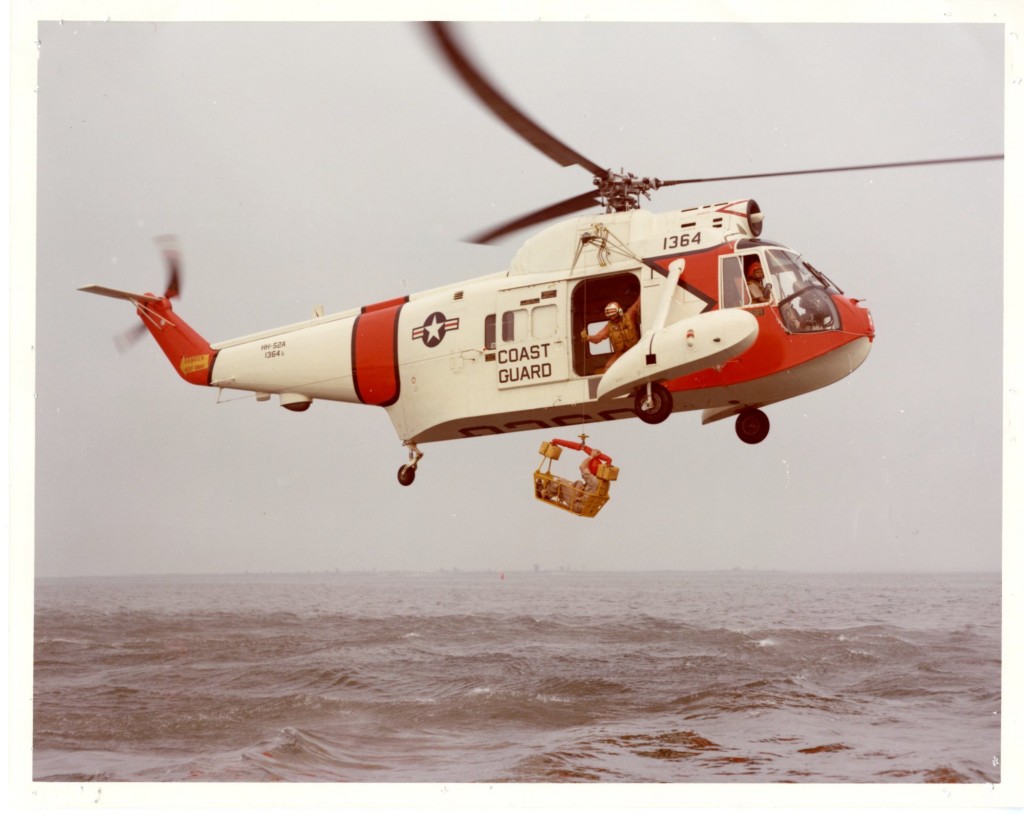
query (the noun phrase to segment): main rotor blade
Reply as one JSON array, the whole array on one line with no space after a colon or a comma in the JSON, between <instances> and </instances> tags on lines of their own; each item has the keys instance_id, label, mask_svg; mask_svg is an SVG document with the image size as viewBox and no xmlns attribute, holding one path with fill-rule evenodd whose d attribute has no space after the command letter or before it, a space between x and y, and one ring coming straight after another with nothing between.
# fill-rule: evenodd
<instances>
[{"instance_id":1,"label":"main rotor blade","mask_svg":"<svg viewBox=\"0 0 1024 815\"><path fill-rule=\"evenodd\" d=\"M599 194L595 189L520 217L494 228L487 232L468 239L474 243L488 243L511 232L564 215L582 210L599 203Z\"/></svg>"},{"instance_id":2,"label":"main rotor blade","mask_svg":"<svg viewBox=\"0 0 1024 815\"><path fill-rule=\"evenodd\" d=\"M982 161L1000 160L1004 158L1003 154L992 154L979 156L899 162L789 171L749 174L715 177L669 180L660 182L660 187L676 185L712 182L787 176L841 172L863 170L932 165Z\"/></svg>"},{"instance_id":3,"label":"main rotor blade","mask_svg":"<svg viewBox=\"0 0 1024 815\"><path fill-rule=\"evenodd\" d=\"M562 166L578 165L587 169L595 175L605 177L607 170L569 147L548 132L516 107L498 91L496 87L479 72L453 38L450 27L444 22L432 21L427 23L438 45L451 67L460 77L469 89L503 121L529 143Z\"/></svg>"}]
</instances>

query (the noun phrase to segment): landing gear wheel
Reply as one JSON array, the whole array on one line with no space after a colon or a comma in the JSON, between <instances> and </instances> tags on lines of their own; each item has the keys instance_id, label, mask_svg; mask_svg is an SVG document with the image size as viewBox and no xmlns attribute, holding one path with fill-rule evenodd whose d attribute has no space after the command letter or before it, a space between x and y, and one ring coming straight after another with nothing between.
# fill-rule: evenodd
<instances>
[{"instance_id":1,"label":"landing gear wheel","mask_svg":"<svg viewBox=\"0 0 1024 815\"><path fill-rule=\"evenodd\" d=\"M415 478L416 472L416 465L407 464L400 467L397 475L399 483L404 486L408 486L412 484Z\"/></svg>"},{"instance_id":2,"label":"landing gear wheel","mask_svg":"<svg viewBox=\"0 0 1024 815\"><path fill-rule=\"evenodd\" d=\"M748 444L757 444L764 440L769 433L770 425L767 415L759 409L749 408L739 414L736 421L736 432L740 440Z\"/></svg>"},{"instance_id":3,"label":"landing gear wheel","mask_svg":"<svg viewBox=\"0 0 1024 815\"><path fill-rule=\"evenodd\" d=\"M662 385L658 383L651 383L648 385L640 388L635 397L634 408L636 415L644 422L650 424L657 424L662 422L672 413L673 401L671 393Z\"/></svg>"},{"instance_id":4,"label":"landing gear wheel","mask_svg":"<svg viewBox=\"0 0 1024 815\"><path fill-rule=\"evenodd\" d=\"M415 442L406 440L402 443L409 451L409 462L398 469L398 479L400 484L404 486L408 486L412 484L415 478L418 463L422 459L423 454L418 448Z\"/></svg>"}]
</instances>

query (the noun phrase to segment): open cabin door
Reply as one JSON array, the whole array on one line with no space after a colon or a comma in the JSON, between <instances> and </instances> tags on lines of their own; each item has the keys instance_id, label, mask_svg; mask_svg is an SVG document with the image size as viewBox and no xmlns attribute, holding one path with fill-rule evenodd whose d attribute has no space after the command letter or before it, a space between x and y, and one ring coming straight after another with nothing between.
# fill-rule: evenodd
<instances>
[{"instance_id":1,"label":"open cabin door","mask_svg":"<svg viewBox=\"0 0 1024 815\"><path fill-rule=\"evenodd\" d=\"M586 278L574 284L571 294L572 319L571 338L574 349L573 357L575 375L582 377L592 377L603 373L613 352L610 340L595 344L581 339L581 333L596 334L607 324L608 319L605 315L605 307L611 302L617 302L625 311L641 299L642 307L639 313L641 337L645 326L645 315L656 311L659 282L643 285L643 294L638 268L620 272Z\"/></svg>"},{"instance_id":2,"label":"open cabin door","mask_svg":"<svg viewBox=\"0 0 1024 815\"><path fill-rule=\"evenodd\" d=\"M492 332L497 374L497 384L500 389L557 382L567 380L569 371L569 353L567 340L568 320L565 281L558 281L551 283L504 290L498 293L497 313L488 317L487 338L490 347Z\"/></svg>"}]
</instances>

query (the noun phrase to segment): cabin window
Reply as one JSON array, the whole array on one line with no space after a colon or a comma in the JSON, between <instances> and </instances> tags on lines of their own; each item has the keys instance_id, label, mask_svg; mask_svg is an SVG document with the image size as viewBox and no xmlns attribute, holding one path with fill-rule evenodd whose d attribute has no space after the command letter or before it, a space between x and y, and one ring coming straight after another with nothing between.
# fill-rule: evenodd
<instances>
[{"instance_id":1,"label":"cabin window","mask_svg":"<svg viewBox=\"0 0 1024 815\"><path fill-rule=\"evenodd\" d=\"M496 345L496 314L490 314L485 319L485 348L492 351Z\"/></svg>"},{"instance_id":2,"label":"cabin window","mask_svg":"<svg viewBox=\"0 0 1024 815\"><path fill-rule=\"evenodd\" d=\"M527 326L527 318L528 314L526 309L517 309L504 312L502 315L502 342L511 342L519 338L525 337Z\"/></svg>"},{"instance_id":3,"label":"cabin window","mask_svg":"<svg viewBox=\"0 0 1024 815\"><path fill-rule=\"evenodd\" d=\"M558 307L553 304L539 305L532 309L531 316L531 333L534 338L539 339L546 339L555 336L558 328L557 321Z\"/></svg>"}]
</instances>

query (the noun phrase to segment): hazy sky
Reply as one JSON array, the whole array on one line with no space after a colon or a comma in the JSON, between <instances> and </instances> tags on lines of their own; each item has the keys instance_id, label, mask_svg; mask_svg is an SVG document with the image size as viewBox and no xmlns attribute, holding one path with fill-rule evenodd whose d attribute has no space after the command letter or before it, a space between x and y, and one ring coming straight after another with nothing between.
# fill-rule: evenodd
<instances>
[{"instance_id":1,"label":"hazy sky","mask_svg":"<svg viewBox=\"0 0 1024 815\"><path fill-rule=\"evenodd\" d=\"M130 306L77 292L89 282L134 290L162 290L165 272L153 237L175 233L184 252L185 279L176 310L211 343L306 319L318 303L337 311L504 269L529 230L485 248L461 240L504 219L587 190L591 179L579 168L561 168L510 133L472 99L439 61L421 27L407 23L250 23L78 20L67 8L38 25L35 347L35 566L38 576L353 569L591 569L999 570L1001 566L1004 366L1004 164L999 162L746 181L664 189L646 207L658 211L753 196L766 214L764 237L800 250L851 295L868 300L878 336L865 366L835 386L767 408L773 430L760 446L741 444L729 421L701 427L699 413L679 413L657 427L633 420L587 426L592 443L611 454L622 472L600 517L582 521L535 501L530 479L544 431L426 445L415 485L403 489L394 474L407 457L383 409L321 402L299 415L241 394L185 385L149 337L123 355L112 340L136 321ZM1018 48L1008 3L936 4L934 23L539 22L466 24L458 32L487 74L539 122L589 158L643 175L677 178L1000 153L1011 146L1004 133L1004 96L1020 90L1004 78L1005 48Z\"/></svg>"}]
</instances>

